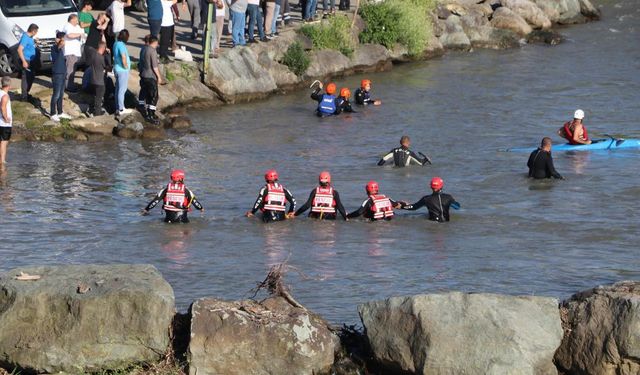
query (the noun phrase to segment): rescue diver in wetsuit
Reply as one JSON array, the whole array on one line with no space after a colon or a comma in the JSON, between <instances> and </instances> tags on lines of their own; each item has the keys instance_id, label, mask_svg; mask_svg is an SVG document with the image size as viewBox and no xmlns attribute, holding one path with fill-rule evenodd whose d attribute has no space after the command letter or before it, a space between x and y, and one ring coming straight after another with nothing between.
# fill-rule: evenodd
<instances>
[{"instance_id":1,"label":"rescue diver in wetsuit","mask_svg":"<svg viewBox=\"0 0 640 375\"><path fill-rule=\"evenodd\" d=\"M544 179L552 177L556 179L565 179L555 169L551 152L552 140L548 137L543 137L540 147L532 152L527 163L529 170L528 177L536 179Z\"/></svg>"},{"instance_id":2,"label":"rescue diver in wetsuit","mask_svg":"<svg viewBox=\"0 0 640 375\"><path fill-rule=\"evenodd\" d=\"M144 216L161 201L163 201L163 209L165 212L165 217L164 221L168 223L188 223L189 221L187 214L192 204L198 210L203 211L204 209L200 202L196 199L195 195L184 185L185 172L181 170L174 170L171 174L171 182L164 189L159 192L143 211Z\"/></svg>"},{"instance_id":3,"label":"rescue diver in wetsuit","mask_svg":"<svg viewBox=\"0 0 640 375\"><path fill-rule=\"evenodd\" d=\"M416 203L409 205L404 205L402 208L406 210L416 210L422 207L426 206L428 210L429 220L436 221L441 223L450 221L449 208L459 209L460 205L451 195L441 192L444 185L443 180L439 177L434 177L431 181L430 185L433 192L431 195L424 196Z\"/></svg>"},{"instance_id":4,"label":"rescue diver in wetsuit","mask_svg":"<svg viewBox=\"0 0 640 375\"><path fill-rule=\"evenodd\" d=\"M334 114L339 114L344 112L351 113L357 113L352 107L350 100L351 94L350 90L347 88L342 88L340 91L340 96L336 100L336 113Z\"/></svg>"},{"instance_id":5,"label":"rescue diver in wetsuit","mask_svg":"<svg viewBox=\"0 0 640 375\"><path fill-rule=\"evenodd\" d=\"M355 94L355 100L356 104L361 105L373 105L377 106L382 104L381 100L372 99L370 94L371 86L371 81L367 79L361 80L361 87L356 90L354 96Z\"/></svg>"},{"instance_id":6,"label":"rescue diver in wetsuit","mask_svg":"<svg viewBox=\"0 0 640 375\"><path fill-rule=\"evenodd\" d=\"M347 220L347 216L344 208L342 204L338 193L331 185L331 176L329 172L324 171L319 174L319 186L312 190L306 203L299 208L295 213L295 217L302 214L310 208L309 217L324 220L335 220L337 216L336 210L340 213L345 220Z\"/></svg>"},{"instance_id":7,"label":"rescue diver in wetsuit","mask_svg":"<svg viewBox=\"0 0 640 375\"><path fill-rule=\"evenodd\" d=\"M264 222L281 221L289 218L293 218L296 204L295 200L291 192L282 185L278 183L278 173L274 170L268 170L265 174L266 185L260 191L252 210L246 212L246 217L253 217L258 210L262 210L262 219ZM287 213L285 213L287 200L289 203L289 208Z\"/></svg>"},{"instance_id":8,"label":"rescue diver in wetsuit","mask_svg":"<svg viewBox=\"0 0 640 375\"><path fill-rule=\"evenodd\" d=\"M394 148L381 158L378 163L378 166L382 166L389 160L393 159L395 167L403 167L411 165L419 165L423 166L426 164L432 164L430 159L425 155L419 152L420 156L416 155L413 151L409 150L411 139L405 135L400 138L401 147Z\"/></svg>"},{"instance_id":9,"label":"rescue diver in wetsuit","mask_svg":"<svg viewBox=\"0 0 640 375\"><path fill-rule=\"evenodd\" d=\"M331 116L337 114L337 99L335 95L337 88L335 83L331 83L327 84L325 93L322 93L323 86L322 82L318 82L318 88L311 94L311 98L319 103L316 110L316 116L322 117Z\"/></svg>"},{"instance_id":10,"label":"rescue diver in wetsuit","mask_svg":"<svg viewBox=\"0 0 640 375\"><path fill-rule=\"evenodd\" d=\"M353 218L361 216L373 221L382 220L391 220L394 215L393 209L403 207L406 202L396 201L379 193L379 187L377 182L373 181L369 181L366 186L366 190L368 197L362 204L359 209L348 214L346 218Z\"/></svg>"}]
</instances>

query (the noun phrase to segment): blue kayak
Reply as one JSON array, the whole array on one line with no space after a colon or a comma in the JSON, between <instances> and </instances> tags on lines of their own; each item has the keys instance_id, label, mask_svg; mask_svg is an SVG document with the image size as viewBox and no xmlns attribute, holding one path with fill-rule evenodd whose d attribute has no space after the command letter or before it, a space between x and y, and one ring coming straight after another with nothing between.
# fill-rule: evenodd
<instances>
[{"instance_id":1,"label":"blue kayak","mask_svg":"<svg viewBox=\"0 0 640 375\"><path fill-rule=\"evenodd\" d=\"M591 144L585 145L575 145L567 144L555 145L552 147L552 151L581 151L604 150L631 149L636 148L640 148L640 139L618 139L613 138L609 139L594 139ZM527 148L511 148L506 150L510 152L530 152L536 148L529 147Z\"/></svg>"}]
</instances>

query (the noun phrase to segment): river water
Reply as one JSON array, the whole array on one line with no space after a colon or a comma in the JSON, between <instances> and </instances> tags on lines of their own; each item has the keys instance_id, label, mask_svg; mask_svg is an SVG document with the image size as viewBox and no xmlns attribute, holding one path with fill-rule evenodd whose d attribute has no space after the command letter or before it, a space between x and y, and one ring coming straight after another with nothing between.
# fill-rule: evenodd
<instances>
[{"instance_id":1,"label":"river water","mask_svg":"<svg viewBox=\"0 0 640 375\"><path fill-rule=\"evenodd\" d=\"M586 124L594 135L602 132L640 138L638 124L640 96L640 5L632 0L605 3L603 21L560 30L569 40L556 47L533 45L516 50L451 53L440 59L400 66L391 71L369 76L384 105L339 118L317 119L306 91L271 98L267 101L192 112L196 133L161 142L116 141L87 143L21 143L11 145L7 172L1 175L0 268L4 270L24 265L83 263L149 263L157 266L174 288L179 308L184 311L194 298L206 296L235 299L251 296L250 290L265 276L270 265L287 260L291 266L286 279L297 299L334 322L357 323L356 304L389 296L454 290L563 297L595 285L640 277L638 215L640 204L639 151L555 153L556 167L568 180L535 182L526 179L526 154L502 152L505 147L537 145L543 135L555 136L555 131L578 107L587 111ZM435 174L445 178L446 188L464 206L447 225L425 221L425 212L400 212L392 222L318 222L304 218L268 225L241 215L252 206L266 169L276 167L283 182L303 204L322 169L328 169L348 211L353 210L365 199L364 184L371 179L379 181L383 193L412 203L428 192L427 183ZM161 222L160 209L143 218L138 212L166 182L171 169L177 167L187 170L187 183L206 207L205 215L194 212L190 225L167 225ZM413 148L431 156L435 165L402 169L375 166L379 155L395 146L403 133L412 136ZM361 75L339 80L339 85L357 86Z\"/></svg>"}]
</instances>

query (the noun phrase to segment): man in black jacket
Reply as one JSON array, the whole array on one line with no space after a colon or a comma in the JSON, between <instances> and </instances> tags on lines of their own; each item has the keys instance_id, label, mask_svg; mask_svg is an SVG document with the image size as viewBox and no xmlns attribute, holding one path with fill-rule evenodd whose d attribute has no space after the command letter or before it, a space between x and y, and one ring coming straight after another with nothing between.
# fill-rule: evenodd
<instances>
[{"instance_id":1,"label":"man in black jacket","mask_svg":"<svg viewBox=\"0 0 640 375\"><path fill-rule=\"evenodd\" d=\"M527 165L529 169L528 177L536 179L542 179L549 178L564 179L555 169L551 153L552 140L548 137L544 137L539 148L533 151L530 155Z\"/></svg>"}]
</instances>

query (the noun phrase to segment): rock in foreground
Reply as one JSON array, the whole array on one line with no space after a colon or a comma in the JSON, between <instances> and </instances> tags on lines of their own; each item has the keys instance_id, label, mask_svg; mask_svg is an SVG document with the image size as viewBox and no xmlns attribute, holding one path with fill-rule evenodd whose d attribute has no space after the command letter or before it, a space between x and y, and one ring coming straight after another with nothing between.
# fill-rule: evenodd
<instances>
[{"instance_id":1,"label":"rock in foreground","mask_svg":"<svg viewBox=\"0 0 640 375\"><path fill-rule=\"evenodd\" d=\"M339 344L337 338L327 327L326 322L305 310L291 306L284 298L270 298L260 303L249 301L229 302L215 299L203 298L194 302L191 308L191 338L189 348L190 365L189 370L191 375L214 374L237 375L287 374L306 375L327 373L334 361L334 353Z\"/></svg>"},{"instance_id":2,"label":"rock in foreground","mask_svg":"<svg viewBox=\"0 0 640 375\"><path fill-rule=\"evenodd\" d=\"M596 288L576 294L562 304L564 323L566 334L556 355L556 362L559 368L570 374L599 375L632 375L640 374L640 282L628 281Z\"/></svg>"},{"instance_id":3,"label":"rock in foreground","mask_svg":"<svg viewBox=\"0 0 640 375\"><path fill-rule=\"evenodd\" d=\"M169 329L175 310L173 289L162 277L155 267L148 265L113 265L109 266L87 265L75 266L46 266L15 269L0 276L0 364L10 367L18 367L31 372L55 373L60 372L77 373L119 368L137 363L157 361L166 351L169 343ZM19 281L14 278L21 272L42 277L37 281Z\"/></svg>"},{"instance_id":4,"label":"rock in foreground","mask_svg":"<svg viewBox=\"0 0 640 375\"><path fill-rule=\"evenodd\" d=\"M422 295L407 297L396 297L383 301L366 303L359 306L359 312L376 360L391 371L433 375L449 375L453 374L478 375L497 374L528 375L557 374L556 369L552 362L554 353L563 337L557 301L553 298L535 297L518 297L488 294L468 294L454 292L444 294Z\"/></svg>"}]
</instances>

